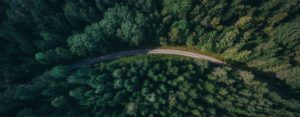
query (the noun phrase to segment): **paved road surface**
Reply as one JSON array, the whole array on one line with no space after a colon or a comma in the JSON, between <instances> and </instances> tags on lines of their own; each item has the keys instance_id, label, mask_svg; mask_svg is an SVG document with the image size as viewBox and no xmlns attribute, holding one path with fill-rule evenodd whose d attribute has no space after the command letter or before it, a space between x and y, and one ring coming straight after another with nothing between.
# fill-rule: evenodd
<instances>
[{"instance_id":1,"label":"paved road surface","mask_svg":"<svg viewBox=\"0 0 300 117\"><path fill-rule=\"evenodd\" d=\"M92 64L103 61L108 60L110 60L126 56L138 55L149 54L160 54L175 55L184 56L193 58L198 59L204 59L209 61L212 62L220 64L225 64L225 63L219 60L205 55L192 52L180 50L166 49L146 49L142 50L136 50L119 52L102 56L98 57L90 58L82 61L82 62L72 65L71 64L71 69L75 69L80 67L83 65L87 65Z\"/></svg>"}]
</instances>

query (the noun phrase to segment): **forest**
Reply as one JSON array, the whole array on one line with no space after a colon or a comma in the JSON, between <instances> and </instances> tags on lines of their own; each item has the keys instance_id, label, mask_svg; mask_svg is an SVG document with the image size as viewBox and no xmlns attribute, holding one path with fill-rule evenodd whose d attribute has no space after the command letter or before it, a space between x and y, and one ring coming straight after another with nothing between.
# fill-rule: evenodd
<instances>
[{"instance_id":1,"label":"forest","mask_svg":"<svg viewBox=\"0 0 300 117\"><path fill-rule=\"evenodd\" d=\"M0 116L7 117L44 117L92 117L147 116L151 117L168 116L176 117L195 116L225 116L265 116L296 117L300 116L300 0L295 0L0 0ZM84 59L108 54L125 50L131 50L139 48L159 47L178 46L195 49L200 52L209 53L220 56L228 65L219 65L203 60L199 60L178 56L148 55L129 57L83 66L77 69L70 69L70 65Z\"/></svg>"}]
</instances>

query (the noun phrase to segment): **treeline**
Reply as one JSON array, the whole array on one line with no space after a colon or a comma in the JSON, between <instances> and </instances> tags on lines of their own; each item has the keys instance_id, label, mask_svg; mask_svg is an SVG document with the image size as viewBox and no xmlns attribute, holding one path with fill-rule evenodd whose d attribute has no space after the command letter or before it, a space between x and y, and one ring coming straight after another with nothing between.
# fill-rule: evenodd
<instances>
[{"instance_id":1,"label":"treeline","mask_svg":"<svg viewBox=\"0 0 300 117\"><path fill-rule=\"evenodd\" d=\"M170 116L174 117L191 116L199 117L200 116L296 116L300 116L299 101L291 99L272 90L271 86L257 80L257 76L248 71L238 70L234 70L228 67L211 64L206 61L195 61L190 59L186 59L162 56L127 58L111 62L101 63L94 66L86 67L79 69L74 72L70 72L67 67L61 66L57 66L47 72L26 85L19 85L4 92L1 96L1 115L14 116L20 117L27 116L78 116L82 117L101 116L105 117L118 116Z\"/></svg>"}]
</instances>

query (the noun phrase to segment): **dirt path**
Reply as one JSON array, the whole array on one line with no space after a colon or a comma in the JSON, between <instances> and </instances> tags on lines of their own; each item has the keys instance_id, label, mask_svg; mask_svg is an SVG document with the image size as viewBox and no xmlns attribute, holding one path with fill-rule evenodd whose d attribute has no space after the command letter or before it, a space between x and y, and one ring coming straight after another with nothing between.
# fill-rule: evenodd
<instances>
[{"instance_id":1,"label":"dirt path","mask_svg":"<svg viewBox=\"0 0 300 117\"><path fill-rule=\"evenodd\" d=\"M197 59L201 59L208 60L208 61L220 64L225 64L225 63L219 60L205 55L192 52L180 50L168 49L146 49L142 50L136 50L119 52L102 56L91 58L82 61L82 62L72 65L71 64L71 69L75 69L83 65L87 65L92 64L103 61L108 60L110 60L126 56L138 55L149 54L160 54L175 55L184 56L193 58Z\"/></svg>"}]
</instances>

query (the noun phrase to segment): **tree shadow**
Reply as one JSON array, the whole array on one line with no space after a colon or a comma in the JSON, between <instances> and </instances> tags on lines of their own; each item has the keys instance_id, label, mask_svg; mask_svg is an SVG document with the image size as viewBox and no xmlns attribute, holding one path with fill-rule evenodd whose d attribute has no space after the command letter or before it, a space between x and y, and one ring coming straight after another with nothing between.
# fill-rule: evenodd
<instances>
[{"instance_id":1,"label":"tree shadow","mask_svg":"<svg viewBox=\"0 0 300 117\"><path fill-rule=\"evenodd\" d=\"M297 90L293 89L292 88L292 87L285 83L285 81L276 77L276 73L272 72L265 72L260 70L256 68L252 68L248 67L245 63L236 61L230 61L228 62L229 63L231 63L224 66L228 66L236 70L246 70L253 73L256 77L255 78L260 81L266 83L267 83L269 89L270 89L277 92L279 94L285 98L291 98L300 101L300 94Z\"/></svg>"}]
</instances>

